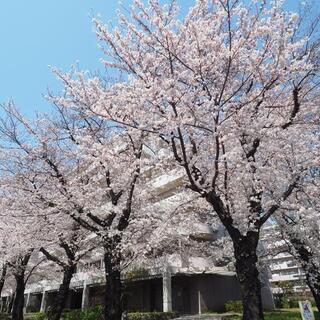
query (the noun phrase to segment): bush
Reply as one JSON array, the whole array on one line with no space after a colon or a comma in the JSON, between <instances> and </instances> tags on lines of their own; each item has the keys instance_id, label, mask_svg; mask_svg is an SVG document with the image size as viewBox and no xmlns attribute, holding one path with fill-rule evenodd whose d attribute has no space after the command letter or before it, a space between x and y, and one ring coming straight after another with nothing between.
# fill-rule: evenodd
<instances>
[{"instance_id":1,"label":"bush","mask_svg":"<svg viewBox=\"0 0 320 320\"><path fill-rule=\"evenodd\" d=\"M103 318L103 310L101 306L95 306L97 307L93 307L82 310L81 309L71 310L65 311L63 316L64 320L99 320Z\"/></svg>"},{"instance_id":2,"label":"bush","mask_svg":"<svg viewBox=\"0 0 320 320\"><path fill-rule=\"evenodd\" d=\"M48 318L47 314L43 312L39 312L32 314L32 316L28 319L33 320L47 320Z\"/></svg>"},{"instance_id":3,"label":"bush","mask_svg":"<svg viewBox=\"0 0 320 320\"><path fill-rule=\"evenodd\" d=\"M128 313L127 318L129 320L167 320L172 319L178 317L178 313L174 312L135 312L133 313Z\"/></svg>"},{"instance_id":4,"label":"bush","mask_svg":"<svg viewBox=\"0 0 320 320\"><path fill-rule=\"evenodd\" d=\"M81 320L102 320L103 318L103 309L101 306L97 306L95 307L89 308L82 310L81 315Z\"/></svg>"},{"instance_id":5,"label":"bush","mask_svg":"<svg viewBox=\"0 0 320 320\"><path fill-rule=\"evenodd\" d=\"M91 307L83 310L79 309L73 310L65 310L63 316L64 320L103 320L103 310L102 306L94 306L96 307ZM129 320L169 320L178 317L179 314L175 312L133 312L131 313L127 313L126 319ZM32 320L47 320L47 315L44 313L38 313L29 318Z\"/></svg>"},{"instance_id":6,"label":"bush","mask_svg":"<svg viewBox=\"0 0 320 320\"><path fill-rule=\"evenodd\" d=\"M297 299L295 298L287 298L283 297L275 296L274 303L275 301L275 306L278 310L279 309L299 308L299 304Z\"/></svg>"},{"instance_id":7,"label":"bush","mask_svg":"<svg viewBox=\"0 0 320 320\"><path fill-rule=\"evenodd\" d=\"M81 309L77 309L75 310L65 310L63 314L63 319L66 320L81 320L81 315L82 311Z\"/></svg>"},{"instance_id":8,"label":"bush","mask_svg":"<svg viewBox=\"0 0 320 320\"><path fill-rule=\"evenodd\" d=\"M242 313L243 312L243 308L242 301L240 300L234 300L226 302L225 307L225 308L227 312L231 312Z\"/></svg>"},{"instance_id":9,"label":"bush","mask_svg":"<svg viewBox=\"0 0 320 320\"><path fill-rule=\"evenodd\" d=\"M289 300L284 298L282 298L281 301L281 308L285 309L289 309L290 305L289 304Z\"/></svg>"},{"instance_id":10,"label":"bush","mask_svg":"<svg viewBox=\"0 0 320 320\"><path fill-rule=\"evenodd\" d=\"M299 301L297 300L290 299L289 302L289 308L299 308Z\"/></svg>"},{"instance_id":11,"label":"bush","mask_svg":"<svg viewBox=\"0 0 320 320\"><path fill-rule=\"evenodd\" d=\"M82 310L79 309L75 310L65 311L63 317L64 320L103 320L103 309L100 305ZM178 316L178 313L172 312L134 312L127 314L127 320L167 320L175 318ZM38 320L46 320L44 319L35 319Z\"/></svg>"}]
</instances>

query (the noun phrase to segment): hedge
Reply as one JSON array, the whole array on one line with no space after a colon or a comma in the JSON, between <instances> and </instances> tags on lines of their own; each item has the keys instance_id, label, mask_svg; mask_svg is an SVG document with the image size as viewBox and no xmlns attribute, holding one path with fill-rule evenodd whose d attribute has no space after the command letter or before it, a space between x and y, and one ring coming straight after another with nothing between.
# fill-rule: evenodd
<instances>
[{"instance_id":1,"label":"hedge","mask_svg":"<svg viewBox=\"0 0 320 320\"><path fill-rule=\"evenodd\" d=\"M81 310L81 309L72 310L67 312L65 312L63 316L64 320L102 320L103 318L103 308L100 306L95 306L97 307L93 307Z\"/></svg>"},{"instance_id":2,"label":"hedge","mask_svg":"<svg viewBox=\"0 0 320 320\"><path fill-rule=\"evenodd\" d=\"M65 310L63 317L64 320L103 320L103 309L100 305L95 307L93 307L81 310L82 309L70 310ZM131 312L133 313L128 313L123 317L127 320L169 320L178 317L178 313L174 312ZM47 320L48 318L47 314L40 312L32 315L29 319L32 320Z\"/></svg>"},{"instance_id":3,"label":"hedge","mask_svg":"<svg viewBox=\"0 0 320 320\"><path fill-rule=\"evenodd\" d=\"M242 301L240 300L230 300L232 301L227 301L225 305L225 308L227 312L232 312L241 313L243 312L243 308Z\"/></svg>"},{"instance_id":4,"label":"hedge","mask_svg":"<svg viewBox=\"0 0 320 320\"><path fill-rule=\"evenodd\" d=\"M33 314L29 317L28 318L28 319L33 320L47 320L47 318L48 318L46 313L42 312L38 312Z\"/></svg>"},{"instance_id":5,"label":"hedge","mask_svg":"<svg viewBox=\"0 0 320 320\"><path fill-rule=\"evenodd\" d=\"M129 320L167 320L171 319L176 318L178 317L178 313L174 312L136 312L132 313L128 313L127 318Z\"/></svg>"},{"instance_id":6,"label":"hedge","mask_svg":"<svg viewBox=\"0 0 320 320\"><path fill-rule=\"evenodd\" d=\"M279 309L299 308L299 301L302 301L307 300L304 298L300 298L300 300L295 298L294 299L290 298L276 298L274 299L276 308ZM315 301L311 299L308 299L311 302L312 306L312 307L316 307Z\"/></svg>"}]
</instances>

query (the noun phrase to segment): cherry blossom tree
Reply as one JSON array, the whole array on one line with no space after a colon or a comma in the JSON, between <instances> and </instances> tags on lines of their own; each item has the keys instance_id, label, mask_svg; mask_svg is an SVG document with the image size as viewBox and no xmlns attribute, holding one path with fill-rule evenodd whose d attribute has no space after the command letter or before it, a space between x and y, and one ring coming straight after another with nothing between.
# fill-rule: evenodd
<instances>
[{"instance_id":1,"label":"cherry blossom tree","mask_svg":"<svg viewBox=\"0 0 320 320\"><path fill-rule=\"evenodd\" d=\"M11 202L1 201L1 205L2 213L6 213L2 218L2 231L5 235L4 244L7 249L5 258L6 264L5 274L8 268L13 277L15 283L13 304L12 305L12 319L17 320L23 320L24 292L26 284L32 272L37 265L37 263L29 267L29 262L32 255L37 244L37 234L39 231L38 226L35 219L27 214L17 210L13 207Z\"/></svg>"},{"instance_id":2,"label":"cherry blossom tree","mask_svg":"<svg viewBox=\"0 0 320 320\"><path fill-rule=\"evenodd\" d=\"M10 174L2 174L2 187L6 194L5 198L5 202L10 203L12 207L19 208L23 212L29 212L26 216L33 219L33 223L37 225L39 230L35 236L33 228L27 231L23 228L25 232L32 232L33 244L36 240L36 251L40 251L48 260L56 264L62 270L62 282L57 293L57 296L49 314L49 319L60 319L63 310L68 297L69 289L71 280L76 271L77 263L94 248L96 244L90 237L90 233L83 229L69 216L57 209L53 202L49 202L46 198L41 195L42 190L48 187L42 179L37 179L39 172L25 160L21 153L10 152L5 152L4 159L1 169L5 172L10 172ZM28 236L25 236L25 242L29 245ZM10 127L4 124L3 130ZM48 192L47 188L44 192Z\"/></svg>"},{"instance_id":3,"label":"cherry blossom tree","mask_svg":"<svg viewBox=\"0 0 320 320\"><path fill-rule=\"evenodd\" d=\"M263 319L261 296L257 265L257 247L262 226L287 202L296 202L292 195L296 189L304 187L305 177L310 167L319 166L317 154L318 139L309 133L319 125L319 115L316 111L319 103L317 44L313 39L295 37L299 26L297 14L284 11L280 1L255 1L246 3L236 0L198 0L183 20L178 18L178 8L175 1L162 7L156 0L150 0L147 5L140 1L136 0L130 9L130 16L120 15L118 27L110 31L101 21L95 20L98 35L106 56L104 63L107 67L119 70L127 75L126 80L107 86L97 77L88 78L85 73L69 73L55 72L66 85L64 95L54 101L60 105L126 127L127 132L147 132L162 141L169 153L164 162L171 161L184 170L188 190L201 196L216 213L232 239L237 273L243 296L244 313L243 319Z\"/></svg>"},{"instance_id":4,"label":"cherry blossom tree","mask_svg":"<svg viewBox=\"0 0 320 320\"><path fill-rule=\"evenodd\" d=\"M154 156L152 142L143 140L139 130L130 135L118 125L104 128L105 122L98 119L83 118L84 114L70 112L56 105L60 117L50 121L39 119L33 126L11 105L4 106L8 119L2 119L1 131L4 137L3 171L8 172L8 180L2 179L2 184L12 196L5 199L14 203L18 209L21 205L21 198L16 199L15 195L17 191L27 199L23 206L28 205L42 224L42 232L38 238L40 250L45 256L63 269L63 280L53 309L49 316L53 319L57 319L63 308L71 279L78 261L87 250L86 235L95 234L95 246L101 245L104 250L104 259L106 266L107 297L106 305L113 317L121 316L121 303L122 287L120 276L130 263L138 259L142 262L142 255L148 258L169 253L168 244L172 253L176 250L204 255L204 243L190 227L199 222L206 223L208 211L202 198L182 191L177 188L178 195L160 202L152 191L152 178L160 174L152 165L160 160ZM179 220L185 222L178 227L185 232L177 235L176 228ZM198 215L190 215L191 207L198 210ZM124 170L129 170L129 176L118 176ZM135 148L134 139L140 143L139 150ZM139 189L139 196L134 193L135 187ZM140 175L140 163L144 165ZM122 200L122 193L127 197ZM138 156L138 161L132 162Z\"/></svg>"},{"instance_id":5,"label":"cherry blossom tree","mask_svg":"<svg viewBox=\"0 0 320 320\"><path fill-rule=\"evenodd\" d=\"M83 231L78 224L71 220L71 223L62 222L56 220L54 223L58 226L54 229L57 229L62 226L58 232L58 237L55 233L51 240L48 239L48 233L46 233L46 238L43 242L45 245L40 248L40 252L50 261L56 264L62 271L62 282L57 293L54 303L51 307L48 315L49 319L60 319L68 297L71 280L76 272L77 266L80 260L84 258L89 252L95 248L94 242L93 242L88 233ZM64 220L68 218L64 216Z\"/></svg>"},{"instance_id":6,"label":"cherry blossom tree","mask_svg":"<svg viewBox=\"0 0 320 320\"><path fill-rule=\"evenodd\" d=\"M16 109L13 103L2 106L8 117L2 120L1 130L4 141L3 145L6 154L4 158L17 165L22 174L14 185L21 192L29 195L30 206L36 209L46 207L45 216L58 213L70 218L84 229L98 236L100 243L104 250L104 256L106 283L105 318L112 319L121 319L121 264L125 257L124 253L131 243L132 237L125 234L136 234L136 224L142 234L142 220L138 218L144 211L136 211L134 219L132 217L133 208L139 205L139 201L134 202L134 195L140 173L141 159L145 133L128 133L125 128L110 126L107 122L81 114L70 115L57 107L60 117L51 121L38 118L34 124L27 121ZM57 259L42 247L41 251L57 263Z\"/></svg>"},{"instance_id":7,"label":"cherry blossom tree","mask_svg":"<svg viewBox=\"0 0 320 320\"><path fill-rule=\"evenodd\" d=\"M12 311L13 318L22 319L23 315L24 293L26 283L37 265L37 259L33 259L35 266L25 275L31 255L39 250L50 260L58 263L63 270L63 282L58 292L57 299L49 318L60 317L65 304L71 279L76 270L76 264L86 251L83 238L87 237L77 225L72 227L73 220L58 211L54 211L45 199L39 195L38 188L45 186L36 179L37 174L26 160L25 155L30 155L25 144L24 154L21 153L23 146L22 140L18 140L17 128L13 118L3 119L1 129L4 138L11 132L12 136L7 136L6 143L10 144L2 148L4 152L1 159L1 174L2 208L6 213L6 227L2 234L11 234L10 241L7 245L13 255L8 257L8 264L16 281L16 291ZM14 139L18 147L13 151L9 147ZM57 248L63 249L66 256L66 264L63 255ZM80 250L82 245L82 255L76 253ZM17 246L17 250L11 250L13 246Z\"/></svg>"},{"instance_id":8,"label":"cherry blossom tree","mask_svg":"<svg viewBox=\"0 0 320 320\"><path fill-rule=\"evenodd\" d=\"M280 213L275 216L278 228L275 228L279 238L285 243L287 249L300 264L306 276L306 282L315 300L318 310L320 310L320 283L319 260L320 249L319 245L320 241L319 207L319 173L317 168L308 179L308 188L295 191L295 197L299 200L297 205L288 206L282 209Z\"/></svg>"}]
</instances>

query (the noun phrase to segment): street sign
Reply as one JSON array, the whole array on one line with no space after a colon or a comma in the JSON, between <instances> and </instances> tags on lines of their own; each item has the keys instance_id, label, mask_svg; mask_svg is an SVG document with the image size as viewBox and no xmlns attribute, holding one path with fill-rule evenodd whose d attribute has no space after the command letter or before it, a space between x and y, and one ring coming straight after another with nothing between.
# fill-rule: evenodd
<instances>
[{"instance_id":1,"label":"street sign","mask_svg":"<svg viewBox=\"0 0 320 320\"><path fill-rule=\"evenodd\" d=\"M312 308L311 302L307 300L305 301L299 301L299 305L302 319L305 320L315 320L314 314Z\"/></svg>"}]
</instances>

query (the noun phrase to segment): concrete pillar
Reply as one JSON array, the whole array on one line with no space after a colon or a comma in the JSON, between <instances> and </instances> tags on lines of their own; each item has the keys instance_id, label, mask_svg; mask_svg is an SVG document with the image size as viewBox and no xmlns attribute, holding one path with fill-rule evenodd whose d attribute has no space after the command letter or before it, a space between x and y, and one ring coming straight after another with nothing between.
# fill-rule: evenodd
<instances>
[{"instance_id":1,"label":"concrete pillar","mask_svg":"<svg viewBox=\"0 0 320 320\"><path fill-rule=\"evenodd\" d=\"M199 288L198 291L198 314L201 315L202 314L201 299L201 293Z\"/></svg>"},{"instance_id":2,"label":"concrete pillar","mask_svg":"<svg viewBox=\"0 0 320 320\"><path fill-rule=\"evenodd\" d=\"M271 311L275 309L274 299L273 296L270 284L269 277L271 278L271 273L269 269L265 268L260 272L261 290L262 301L263 307L265 311Z\"/></svg>"},{"instance_id":3,"label":"concrete pillar","mask_svg":"<svg viewBox=\"0 0 320 320\"><path fill-rule=\"evenodd\" d=\"M81 308L84 309L89 307L89 293L90 289L88 285L85 282L84 285L82 295L82 304Z\"/></svg>"},{"instance_id":4,"label":"concrete pillar","mask_svg":"<svg viewBox=\"0 0 320 320\"><path fill-rule=\"evenodd\" d=\"M28 305L29 307L31 293L30 292L28 293L27 294L25 306L23 312L26 313L27 313L27 311Z\"/></svg>"},{"instance_id":5,"label":"concrete pillar","mask_svg":"<svg viewBox=\"0 0 320 320\"><path fill-rule=\"evenodd\" d=\"M171 312L172 310L172 296L171 277L171 273L169 269L165 269L167 270L163 273L163 312Z\"/></svg>"},{"instance_id":6,"label":"concrete pillar","mask_svg":"<svg viewBox=\"0 0 320 320\"><path fill-rule=\"evenodd\" d=\"M42 299L41 303L40 312L44 312L46 311L47 303L48 296L48 292L45 291L45 288L43 291Z\"/></svg>"}]
</instances>

